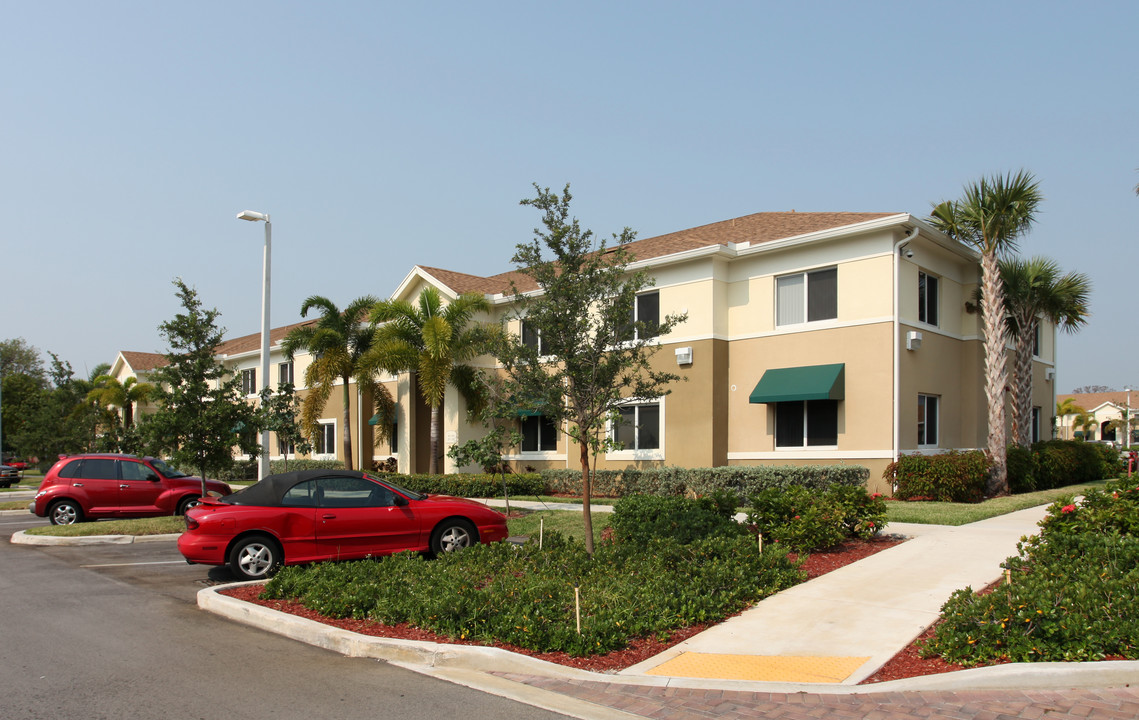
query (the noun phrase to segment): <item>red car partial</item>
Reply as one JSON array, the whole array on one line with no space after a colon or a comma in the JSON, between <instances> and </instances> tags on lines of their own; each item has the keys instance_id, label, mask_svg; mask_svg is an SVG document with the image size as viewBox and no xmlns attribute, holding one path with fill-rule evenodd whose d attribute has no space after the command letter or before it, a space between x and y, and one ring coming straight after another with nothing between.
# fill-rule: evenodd
<instances>
[{"instance_id":1,"label":"red car partial","mask_svg":"<svg viewBox=\"0 0 1139 720\"><path fill-rule=\"evenodd\" d=\"M255 485L223 498L203 498L201 504L186 513L186 531L179 537L178 548L189 564L226 565L241 579L264 579L282 565L365 558L405 551L417 551L438 554L459 550L477 543L493 543L508 536L505 516L483 504L462 498L417 493L358 471L306 470L269 476Z\"/></svg>"},{"instance_id":2,"label":"red car partial","mask_svg":"<svg viewBox=\"0 0 1139 720\"><path fill-rule=\"evenodd\" d=\"M52 524L62 525L102 518L150 517L182 514L199 502L202 492L202 480L176 470L157 458L120 454L85 454L68 456L56 462L46 474L30 507L31 512L40 517L48 517ZM233 491L225 482L206 480L207 494L228 495Z\"/></svg>"}]
</instances>

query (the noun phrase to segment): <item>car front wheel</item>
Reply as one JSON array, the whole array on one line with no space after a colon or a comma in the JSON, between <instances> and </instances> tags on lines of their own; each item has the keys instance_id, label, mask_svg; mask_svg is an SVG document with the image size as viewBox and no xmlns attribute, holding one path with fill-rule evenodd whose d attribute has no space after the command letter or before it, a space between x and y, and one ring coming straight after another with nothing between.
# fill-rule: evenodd
<instances>
[{"instance_id":1,"label":"car front wheel","mask_svg":"<svg viewBox=\"0 0 1139 720\"><path fill-rule=\"evenodd\" d=\"M273 540L265 536L257 535L244 538L233 547L230 558L229 565L232 571L241 578L247 580L256 580L265 578L272 574L281 563L282 557L277 545Z\"/></svg>"},{"instance_id":2,"label":"car front wheel","mask_svg":"<svg viewBox=\"0 0 1139 720\"><path fill-rule=\"evenodd\" d=\"M78 504L73 501L66 500L57 502L50 507L48 514L49 519L52 525L68 525L82 522L83 518L82 510Z\"/></svg>"},{"instance_id":3,"label":"car front wheel","mask_svg":"<svg viewBox=\"0 0 1139 720\"><path fill-rule=\"evenodd\" d=\"M432 553L436 555L452 552L469 547L477 542L477 532L472 524L464 519L449 519L440 524L432 534L431 547Z\"/></svg>"}]
</instances>

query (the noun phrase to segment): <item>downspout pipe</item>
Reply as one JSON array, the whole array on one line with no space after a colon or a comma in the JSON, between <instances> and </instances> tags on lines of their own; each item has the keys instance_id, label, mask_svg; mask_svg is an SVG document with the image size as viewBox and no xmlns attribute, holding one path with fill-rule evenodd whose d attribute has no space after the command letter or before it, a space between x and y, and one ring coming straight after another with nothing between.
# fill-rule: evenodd
<instances>
[{"instance_id":1,"label":"downspout pipe","mask_svg":"<svg viewBox=\"0 0 1139 720\"><path fill-rule=\"evenodd\" d=\"M900 286L901 252L903 247L917 238L920 230L915 226L902 238L893 244L893 267L894 271L893 294L893 414L892 443L892 462L897 462L900 452L900 353L901 349L900 330Z\"/></svg>"}]
</instances>

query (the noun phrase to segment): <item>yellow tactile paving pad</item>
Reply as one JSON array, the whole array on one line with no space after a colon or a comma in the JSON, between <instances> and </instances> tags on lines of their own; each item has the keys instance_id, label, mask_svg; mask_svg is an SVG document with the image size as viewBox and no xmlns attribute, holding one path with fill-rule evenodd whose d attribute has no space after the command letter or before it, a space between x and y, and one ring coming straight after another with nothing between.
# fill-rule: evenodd
<instances>
[{"instance_id":1,"label":"yellow tactile paving pad","mask_svg":"<svg viewBox=\"0 0 1139 720\"><path fill-rule=\"evenodd\" d=\"M647 674L680 677L761 681L773 682L840 683L867 661L870 657L807 657L738 655L686 652L648 671Z\"/></svg>"}]
</instances>

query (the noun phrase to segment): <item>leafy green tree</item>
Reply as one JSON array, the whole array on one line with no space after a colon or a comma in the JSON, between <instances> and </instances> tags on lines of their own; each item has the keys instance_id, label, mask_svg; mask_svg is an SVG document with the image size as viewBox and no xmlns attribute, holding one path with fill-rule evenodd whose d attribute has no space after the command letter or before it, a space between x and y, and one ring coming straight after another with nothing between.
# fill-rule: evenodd
<instances>
[{"instance_id":1,"label":"leafy green tree","mask_svg":"<svg viewBox=\"0 0 1139 720\"><path fill-rule=\"evenodd\" d=\"M1087 323L1091 287L1090 279L1082 273L1061 274L1058 263L1040 256L1029 259L1014 257L1000 260L1000 272L1005 294L1006 319L1014 341L1014 360L1012 378L1012 442L1024 447L1031 444L1032 380L1033 343L1039 326L1039 318L1044 317L1065 332L1074 332Z\"/></svg>"},{"instance_id":2,"label":"leafy green tree","mask_svg":"<svg viewBox=\"0 0 1139 720\"><path fill-rule=\"evenodd\" d=\"M47 386L47 377L39 350L22 338L0 340L0 377L12 374L24 374L38 381L43 388Z\"/></svg>"},{"instance_id":3,"label":"leafy green tree","mask_svg":"<svg viewBox=\"0 0 1139 720\"><path fill-rule=\"evenodd\" d=\"M296 396L294 386L290 383L281 383L275 392L266 387L261 390L258 412L260 417L259 425L276 434L278 441L287 448L292 445L298 453L304 454L311 451L311 447L298 420L301 410L301 400ZM283 453L285 471L287 471L288 451Z\"/></svg>"},{"instance_id":4,"label":"leafy green tree","mask_svg":"<svg viewBox=\"0 0 1139 720\"><path fill-rule=\"evenodd\" d=\"M1000 258L1016 250L1018 240L1029 231L1035 220L1042 197L1036 179L1029 173L1022 171L1016 174L996 175L966 186L960 199L941 202L934 207L930 219L932 224L950 237L973 247L982 254L982 319L984 334L985 389L987 406L988 450L994 464L985 493L990 496L1008 495L1006 414L1004 394L1008 379L1005 352L1008 332L1004 317L1005 302L999 267Z\"/></svg>"},{"instance_id":5,"label":"leafy green tree","mask_svg":"<svg viewBox=\"0 0 1139 720\"><path fill-rule=\"evenodd\" d=\"M328 298L313 295L302 303L301 317L307 317L309 311L315 308L322 314L315 324L295 328L283 339L282 348L291 360L299 351L308 351L313 358L305 373L305 382L310 391L302 403L301 424L308 437L315 437L320 417L337 381L341 383L343 404L343 449L345 468L353 469L350 403L350 383L354 380L362 397L371 397L388 392L385 387L376 382L371 370L363 365L361 359L373 343L374 329L364 322L368 313L377 300L374 296L365 296L355 299L342 311Z\"/></svg>"},{"instance_id":6,"label":"leafy green tree","mask_svg":"<svg viewBox=\"0 0 1139 720\"><path fill-rule=\"evenodd\" d=\"M15 449L20 455L48 460L62 453L75 453L90 449L94 442L98 413L85 399L89 386L87 381L75 378L70 364L49 353L52 359L50 378L45 388L36 378L23 374L9 376L4 382L4 400L6 412L13 420L12 430L6 429L5 443Z\"/></svg>"},{"instance_id":7,"label":"leafy green tree","mask_svg":"<svg viewBox=\"0 0 1139 720\"><path fill-rule=\"evenodd\" d=\"M431 411L429 474L437 474L440 455L440 441L441 409L448 385L454 385L467 402L471 412L478 412L480 401L475 369L467 363L486 351L488 335L486 329L472 322L475 313L490 311L490 303L478 293L465 293L445 305L437 289L428 286L421 291L417 305L401 300L385 300L374 303L370 317L375 330L375 344L366 355L365 364L374 371L415 372L417 388Z\"/></svg>"},{"instance_id":8,"label":"leafy green tree","mask_svg":"<svg viewBox=\"0 0 1139 720\"><path fill-rule=\"evenodd\" d=\"M94 379L94 387L87 395L88 399L102 407L115 408L122 408L122 426L129 431L134 422L134 409L135 403L144 402L151 397L155 389L154 385L149 383L141 383L134 377L129 377L124 381L120 381L115 377L103 374Z\"/></svg>"},{"instance_id":9,"label":"leafy green tree","mask_svg":"<svg viewBox=\"0 0 1139 720\"><path fill-rule=\"evenodd\" d=\"M203 479L202 493L206 492L204 480L208 474L215 475L234 466L233 447L237 444L246 454L257 455L261 451L256 440L257 420L256 409L242 397L240 378L231 375L217 358L216 352L225 331L217 326L219 312L215 309L204 309L196 291L178 277L173 281L184 311L159 326L159 331L168 344L167 365L154 370L151 376L155 386L156 411L141 426L145 429L148 443L153 450L168 453L176 466L197 468Z\"/></svg>"},{"instance_id":10,"label":"leafy green tree","mask_svg":"<svg viewBox=\"0 0 1139 720\"><path fill-rule=\"evenodd\" d=\"M512 260L520 273L534 280L541 292L531 294L514 287L515 313L540 335L540 343L524 343L514 336L502 344L496 353L504 367L510 389L519 404L550 419L580 447L584 523L587 552L593 552L590 506L591 488L590 461L614 441L604 432L607 423L630 398L654 398L669 394L668 385L680 379L676 374L654 370L649 362L659 347L656 337L668 334L685 316L671 314L656 323L633 320L637 294L653 284L648 275L627 270L633 258L626 247L636 236L628 227L609 244L603 239L594 247L592 231L582 229L577 219L570 216L571 195L567 184L561 195L534 185L538 196L521 202L542 212L542 224L529 242L518 244Z\"/></svg>"}]
</instances>

